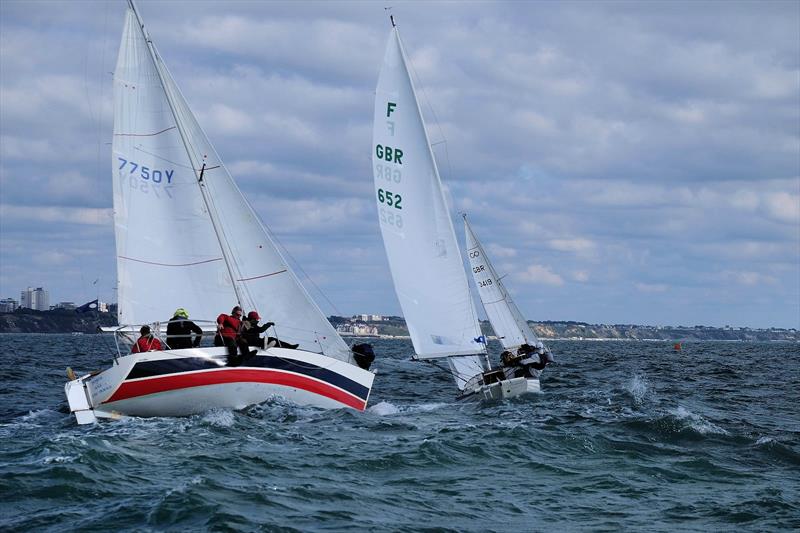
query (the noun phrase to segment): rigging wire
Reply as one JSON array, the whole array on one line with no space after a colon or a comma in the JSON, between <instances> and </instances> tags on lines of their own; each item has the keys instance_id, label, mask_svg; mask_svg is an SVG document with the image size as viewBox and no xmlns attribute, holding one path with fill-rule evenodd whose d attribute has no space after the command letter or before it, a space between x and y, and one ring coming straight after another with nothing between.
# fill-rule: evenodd
<instances>
[{"instance_id":1,"label":"rigging wire","mask_svg":"<svg viewBox=\"0 0 800 533\"><path fill-rule=\"evenodd\" d=\"M307 273L302 266L294 257L258 213L255 214L271 239L278 245L279 245L283 253L285 253L292 262L294 267L302 273L304 277L316 290L339 316L343 316L341 312Z\"/></svg>"}]
</instances>

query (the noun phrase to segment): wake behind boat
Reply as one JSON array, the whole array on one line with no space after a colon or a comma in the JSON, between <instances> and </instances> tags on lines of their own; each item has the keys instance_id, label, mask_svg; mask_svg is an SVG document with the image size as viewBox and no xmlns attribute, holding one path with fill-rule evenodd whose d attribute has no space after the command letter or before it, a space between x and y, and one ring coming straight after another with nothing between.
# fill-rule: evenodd
<instances>
[{"instance_id":1,"label":"wake behind boat","mask_svg":"<svg viewBox=\"0 0 800 533\"><path fill-rule=\"evenodd\" d=\"M382 234L395 288L410 333L417 360L446 359L459 391L459 398L499 399L539 391L539 381L533 377L506 375L502 369L493 371L486 350L485 338L481 333L463 262L437 168L398 31L392 18L392 25L376 90L373 136L373 161L377 206Z\"/></svg>"},{"instance_id":2,"label":"wake behind boat","mask_svg":"<svg viewBox=\"0 0 800 533\"><path fill-rule=\"evenodd\" d=\"M64 388L70 405L80 424L92 422L98 417L190 415L215 407L241 408L277 395L305 405L365 409L374 378L363 358L352 352L302 286L276 246L270 234L241 193L186 103L144 26L133 0L129 1L114 79L114 125L112 165L118 279L119 323L118 352L112 367L102 372L71 379ZM298 349L274 347L259 349L239 366L228 366L228 350L216 347L163 350L126 355L131 332L143 324L153 324L156 336L160 331L158 324L178 308L190 309L193 316L211 318L235 304L247 310L259 311L276 324L270 334Z\"/></svg>"}]
</instances>

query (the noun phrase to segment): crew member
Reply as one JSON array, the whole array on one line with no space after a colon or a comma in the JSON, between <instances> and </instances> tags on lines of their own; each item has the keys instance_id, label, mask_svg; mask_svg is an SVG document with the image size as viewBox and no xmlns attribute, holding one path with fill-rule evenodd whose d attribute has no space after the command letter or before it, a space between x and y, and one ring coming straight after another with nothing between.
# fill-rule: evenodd
<instances>
[{"instance_id":1,"label":"crew member","mask_svg":"<svg viewBox=\"0 0 800 533\"><path fill-rule=\"evenodd\" d=\"M136 353L152 351L160 351L164 349L161 342L151 334L151 327L145 325L140 328L140 337L132 347L131 353Z\"/></svg>"},{"instance_id":2,"label":"crew member","mask_svg":"<svg viewBox=\"0 0 800 533\"><path fill-rule=\"evenodd\" d=\"M183 308L179 308L175 310L173 317L169 320L166 331L167 335L166 341L168 346L172 349L190 348L199 346L201 341L203 332L202 329L189 319L189 313Z\"/></svg>"},{"instance_id":3,"label":"crew member","mask_svg":"<svg viewBox=\"0 0 800 533\"><path fill-rule=\"evenodd\" d=\"M242 308L236 305L232 310L230 315L226 314L220 314L217 319L217 334L215 337L215 345L219 346L223 345L228 348L228 366L238 366L244 360L249 358L256 351L250 352L247 343L240 335L242 327ZM237 356L237 347L241 354L241 357Z\"/></svg>"},{"instance_id":4,"label":"crew member","mask_svg":"<svg viewBox=\"0 0 800 533\"><path fill-rule=\"evenodd\" d=\"M243 323L242 334L249 346L255 346L265 349L265 339L260 336L264 331L275 325L272 321L259 326L260 316L256 311L250 311ZM300 345L283 342L274 337L267 337L266 347L271 347L275 346L284 348L295 349Z\"/></svg>"}]
</instances>

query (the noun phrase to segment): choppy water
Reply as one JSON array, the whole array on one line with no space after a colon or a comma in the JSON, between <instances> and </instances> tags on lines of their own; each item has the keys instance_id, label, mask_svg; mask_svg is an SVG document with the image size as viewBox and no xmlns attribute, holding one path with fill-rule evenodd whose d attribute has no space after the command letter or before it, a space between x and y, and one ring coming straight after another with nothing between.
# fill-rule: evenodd
<instances>
[{"instance_id":1,"label":"choppy water","mask_svg":"<svg viewBox=\"0 0 800 533\"><path fill-rule=\"evenodd\" d=\"M64 369L68 364L82 371L105 367L110 349L100 336L0 335L0 449L0 529L25 530L343 530L539 531L560 528L564 530L783 530L800 528L800 345L791 344L688 343L678 355L668 343L551 342L559 362L543 378L543 394L495 404L455 404L451 379L432 367L406 360L412 349L407 341L376 341L379 371L367 413L300 408L277 400L239 412L216 411L184 419L135 419L77 427L63 399Z\"/></svg>"}]
</instances>

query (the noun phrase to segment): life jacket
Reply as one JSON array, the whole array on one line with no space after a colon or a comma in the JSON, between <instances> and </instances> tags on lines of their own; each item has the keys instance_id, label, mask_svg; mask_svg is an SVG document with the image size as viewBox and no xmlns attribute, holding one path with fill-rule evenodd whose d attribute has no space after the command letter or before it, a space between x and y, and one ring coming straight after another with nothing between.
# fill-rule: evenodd
<instances>
[{"instance_id":1,"label":"life jacket","mask_svg":"<svg viewBox=\"0 0 800 533\"><path fill-rule=\"evenodd\" d=\"M217 324L222 326L220 334L224 337L235 339L239 332L241 325L241 321L232 315L222 314L217 317Z\"/></svg>"},{"instance_id":2,"label":"life jacket","mask_svg":"<svg viewBox=\"0 0 800 533\"><path fill-rule=\"evenodd\" d=\"M153 337L140 337L132 347L132 353L136 353L152 351L161 351L163 348L161 342L157 338Z\"/></svg>"}]
</instances>

